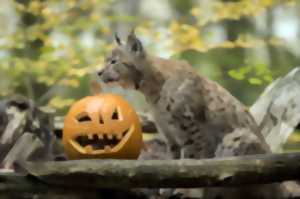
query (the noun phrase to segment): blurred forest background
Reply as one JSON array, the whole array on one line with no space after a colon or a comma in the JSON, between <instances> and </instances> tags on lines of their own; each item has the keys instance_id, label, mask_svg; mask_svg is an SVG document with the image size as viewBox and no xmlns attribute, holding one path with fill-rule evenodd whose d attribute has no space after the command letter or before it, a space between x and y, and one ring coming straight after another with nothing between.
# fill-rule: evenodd
<instances>
[{"instance_id":1,"label":"blurred forest background","mask_svg":"<svg viewBox=\"0 0 300 199\"><path fill-rule=\"evenodd\" d=\"M230 91L243 102L248 105L252 104L267 85L278 77L285 74L300 63L300 1L292 0L120 0L0 0L0 98L5 98L14 94L21 94L32 99L40 106L52 107L59 114L64 114L68 107L75 100L90 94L90 83L92 79L96 79L95 71L101 68L106 53L114 46L113 35L116 31L124 38L131 29L135 26L136 33L142 40L148 52L163 57L170 57L187 60L201 73L217 81Z\"/></svg>"}]
</instances>

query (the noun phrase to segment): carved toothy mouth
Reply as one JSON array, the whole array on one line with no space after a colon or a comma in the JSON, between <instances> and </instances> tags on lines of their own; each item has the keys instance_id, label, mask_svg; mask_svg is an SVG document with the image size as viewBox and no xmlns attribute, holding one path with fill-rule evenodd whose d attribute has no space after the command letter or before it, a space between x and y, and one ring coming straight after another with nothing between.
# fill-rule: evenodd
<instances>
[{"instance_id":1,"label":"carved toothy mouth","mask_svg":"<svg viewBox=\"0 0 300 199\"><path fill-rule=\"evenodd\" d=\"M102 133L96 134L82 134L78 136L74 139L71 139L70 142L73 146L73 147L77 149L82 153L93 153L95 154L103 152L114 152L119 150L120 146L124 144L128 139L128 138L135 128L132 125L132 127L126 130L121 134L116 135L114 134L100 134Z\"/></svg>"},{"instance_id":2,"label":"carved toothy mouth","mask_svg":"<svg viewBox=\"0 0 300 199\"><path fill-rule=\"evenodd\" d=\"M107 146L112 148L118 144L122 138L123 137L127 134L128 130L125 130L122 136L118 136L110 134L102 134L86 135L81 135L77 137L75 139L78 144L80 144L80 146L84 147L88 145L91 145L94 150L104 149Z\"/></svg>"}]
</instances>

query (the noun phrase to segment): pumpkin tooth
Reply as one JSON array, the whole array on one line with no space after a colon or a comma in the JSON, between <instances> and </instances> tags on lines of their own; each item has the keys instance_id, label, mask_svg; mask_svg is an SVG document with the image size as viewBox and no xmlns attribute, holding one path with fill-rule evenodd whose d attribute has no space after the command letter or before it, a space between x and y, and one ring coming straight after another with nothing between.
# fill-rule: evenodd
<instances>
[{"instance_id":1,"label":"pumpkin tooth","mask_svg":"<svg viewBox=\"0 0 300 199\"><path fill-rule=\"evenodd\" d=\"M103 135L102 134L98 134L98 137L101 141L103 139Z\"/></svg>"},{"instance_id":2,"label":"pumpkin tooth","mask_svg":"<svg viewBox=\"0 0 300 199\"><path fill-rule=\"evenodd\" d=\"M104 148L105 151L107 152L111 150L111 147L108 145L107 144Z\"/></svg>"},{"instance_id":3,"label":"pumpkin tooth","mask_svg":"<svg viewBox=\"0 0 300 199\"><path fill-rule=\"evenodd\" d=\"M113 135L111 134L107 134L107 138L110 140L114 139L113 138Z\"/></svg>"},{"instance_id":4,"label":"pumpkin tooth","mask_svg":"<svg viewBox=\"0 0 300 199\"><path fill-rule=\"evenodd\" d=\"M120 134L116 135L116 138L119 140L121 140L123 136L121 135L123 134Z\"/></svg>"},{"instance_id":5,"label":"pumpkin tooth","mask_svg":"<svg viewBox=\"0 0 300 199\"><path fill-rule=\"evenodd\" d=\"M92 140L93 138L93 134L88 134L88 139Z\"/></svg>"}]
</instances>

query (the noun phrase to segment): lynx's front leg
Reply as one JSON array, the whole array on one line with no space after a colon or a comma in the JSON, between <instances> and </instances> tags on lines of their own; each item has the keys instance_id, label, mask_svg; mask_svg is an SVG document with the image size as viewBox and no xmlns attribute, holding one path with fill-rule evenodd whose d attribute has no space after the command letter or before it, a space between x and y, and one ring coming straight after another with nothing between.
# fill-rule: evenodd
<instances>
[{"instance_id":1,"label":"lynx's front leg","mask_svg":"<svg viewBox=\"0 0 300 199\"><path fill-rule=\"evenodd\" d=\"M206 129L211 129L206 119L205 106L203 103L203 99L197 94L195 94L197 88L193 79L187 79L183 80L174 78L167 80L162 89L160 98L156 105L154 105L154 117L158 127L165 136L172 153L175 158L181 157L182 158L198 158L213 157L214 151L212 147L215 139L212 133L210 136Z\"/></svg>"},{"instance_id":2,"label":"lynx's front leg","mask_svg":"<svg viewBox=\"0 0 300 199\"><path fill-rule=\"evenodd\" d=\"M163 135L167 144L168 152L174 160L175 159L180 159L180 145L177 141L176 137L176 133L175 133L177 130L174 125L170 125L167 121L171 120L170 119L170 115L165 114L165 111L160 109L156 107L152 108L152 113L154 116L154 120L156 124L157 129L160 134Z\"/></svg>"}]
</instances>

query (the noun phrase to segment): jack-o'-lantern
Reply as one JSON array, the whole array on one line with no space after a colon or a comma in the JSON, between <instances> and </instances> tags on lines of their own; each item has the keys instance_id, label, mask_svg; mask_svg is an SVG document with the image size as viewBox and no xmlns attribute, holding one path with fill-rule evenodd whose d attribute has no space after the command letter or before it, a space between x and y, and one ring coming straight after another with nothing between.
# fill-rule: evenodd
<instances>
[{"instance_id":1,"label":"jack-o'-lantern","mask_svg":"<svg viewBox=\"0 0 300 199\"><path fill-rule=\"evenodd\" d=\"M64 122L63 137L63 143L66 154L71 159L96 158L110 158L131 159L135 159L138 157L142 147L142 139L141 126L137 115L133 108L120 96L113 94L101 94L93 96L89 96L82 99L73 104L65 118Z\"/></svg>"}]
</instances>

